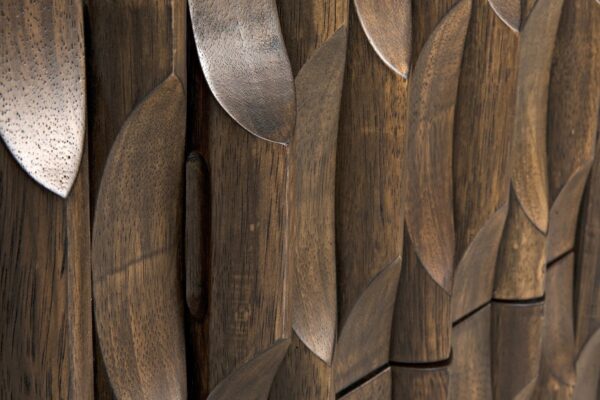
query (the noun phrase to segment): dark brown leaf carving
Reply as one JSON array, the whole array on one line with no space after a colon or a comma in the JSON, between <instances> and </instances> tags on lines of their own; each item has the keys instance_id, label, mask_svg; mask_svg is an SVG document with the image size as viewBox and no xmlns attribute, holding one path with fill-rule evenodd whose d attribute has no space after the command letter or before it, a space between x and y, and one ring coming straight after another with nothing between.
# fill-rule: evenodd
<instances>
[{"instance_id":1,"label":"dark brown leaf carving","mask_svg":"<svg viewBox=\"0 0 600 400\"><path fill-rule=\"evenodd\" d=\"M449 375L447 366L424 368L416 367L404 367L394 366L392 369L394 398L417 400L426 400L437 399L444 400L448 398L448 393Z\"/></svg>"},{"instance_id":2,"label":"dark brown leaf carving","mask_svg":"<svg viewBox=\"0 0 600 400\"><path fill-rule=\"evenodd\" d=\"M409 85L409 109L410 113L407 161L408 182L406 219L409 233L423 264L435 281L447 291L451 290L454 261L454 233L452 187L452 137L455 100L465 35L467 29L471 5L471 0L462 0L452 8L442 20L431 35L418 58L412 79Z\"/></svg>"},{"instance_id":3,"label":"dark brown leaf carving","mask_svg":"<svg viewBox=\"0 0 600 400\"><path fill-rule=\"evenodd\" d=\"M560 17L563 0L538 0L525 23L521 34L518 65L519 71L517 93L515 127L512 144L511 178L517 197L526 215L539 230L545 233L548 227L548 207L549 207L546 142L548 88L553 47Z\"/></svg>"},{"instance_id":4,"label":"dark brown leaf carving","mask_svg":"<svg viewBox=\"0 0 600 400\"><path fill-rule=\"evenodd\" d=\"M489 0L490 5L498 17L508 26L513 30L518 32L520 28L521 20L521 0Z\"/></svg>"},{"instance_id":5,"label":"dark brown leaf carving","mask_svg":"<svg viewBox=\"0 0 600 400\"><path fill-rule=\"evenodd\" d=\"M26 172L36 181L49 190L63 197L67 196L77 175L83 151L86 107L85 94L85 70L82 2L75 0L55 0L39 2L25 2L17 0L6 0L0 6L0 46L2 50L0 65L0 134L11 153Z\"/></svg>"},{"instance_id":6,"label":"dark brown leaf carving","mask_svg":"<svg viewBox=\"0 0 600 400\"><path fill-rule=\"evenodd\" d=\"M563 188L550 209L550 214L547 243L547 263L550 263L562 255L573 249L575 240L575 234L577 226L577 219L580 209L580 203L592 162L590 161L574 172Z\"/></svg>"},{"instance_id":7,"label":"dark brown leaf carving","mask_svg":"<svg viewBox=\"0 0 600 400\"><path fill-rule=\"evenodd\" d=\"M290 343L290 340L279 340L269 348L238 368L217 386L210 394L207 400L266 400L268 396L271 384L279 366L287 351Z\"/></svg>"},{"instance_id":8,"label":"dark brown leaf carving","mask_svg":"<svg viewBox=\"0 0 600 400\"><path fill-rule=\"evenodd\" d=\"M535 396L539 399L568 399L572 397L576 379L575 368L575 354L573 308L573 290L574 254L570 253L549 266L546 276L546 287L542 344L542 355L540 369L540 375Z\"/></svg>"},{"instance_id":9,"label":"dark brown leaf carving","mask_svg":"<svg viewBox=\"0 0 600 400\"><path fill-rule=\"evenodd\" d=\"M394 307L394 301L401 269L401 259L399 258L378 274L367 287L355 305L342 329L337 345L333 363L334 371L335 387L338 392L354 382L388 362L389 357L390 341Z\"/></svg>"},{"instance_id":10,"label":"dark brown leaf carving","mask_svg":"<svg viewBox=\"0 0 600 400\"><path fill-rule=\"evenodd\" d=\"M492 399L491 360L491 305L486 306L455 326L452 332L452 346L453 354L449 370L449 400L467 400Z\"/></svg>"},{"instance_id":11,"label":"dark brown leaf carving","mask_svg":"<svg viewBox=\"0 0 600 400\"><path fill-rule=\"evenodd\" d=\"M178 268L181 216L183 151L185 127L185 95L180 82L175 76L171 76L145 99L130 115L115 142L108 158L100 187L93 228L92 249L93 282L96 326L102 355L114 392L118 398L186 399L185 350L183 332L183 307Z\"/></svg>"},{"instance_id":12,"label":"dark brown leaf carving","mask_svg":"<svg viewBox=\"0 0 600 400\"><path fill-rule=\"evenodd\" d=\"M298 112L296 130L290 146L290 207L290 265L295 276L292 295L293 328L308 348L327 363L331 362L336 331L337 308L336 302L335 260L334 189L336 144L340 101L343 79L347 34L346 28L342 28L323 45L301 69L296 80Z\"/></svg>"},{"instance_id":13,"label":"dark brown leaf carving","mask_svg":"<svg viewBox=\"0 0 600 400\"><path fill-rule=\"evenodd\" d=\"M541 354L541 343L543 324L543 310L544 306L542 302L521 304L513 303L503 303L495 302L492 307L492 377L494 398L501 399L530 399L535 388L538 376Z\"/></svg>"},{"instance_id":14,"label":"dark brown leaf carving","mask_svg":"<svg viewBox=\"0 0 600 400\"><path fill-rule=\"evenodd\" d=\"M252 134L270 141L287 143L291 137L294 127L296 109L293 76L282 35L275 0L245 0L233 2L218 0L190 0L189 4L196 46L204 74L212 92L221 105L238 123Z\"/></svg>"},{"instance_id":15,"label":"dark brown leaf carving","mask_svg":"<svg viewBox=\"0 0 600 400\"><path fill-rule=\"evenodd\" d=\"M412 23L411 4L410 0L354 0L357 14L365 33L374 49L385 64L395 72L406 79L409 73L412 38Z\"/></svg>"},{"instance_id":16,"label":"dark brown leaf carving","mask_svg":"<svg viewBox=\"0 0 600 400\"><path fill-rule=\"evenodd\" d=\"M452 301L452 319L457 320L488 301L492 298L495 272L496 259L508 210L508 202L502 207L496 211L477 234L460 261L455 274Z\"/></svg>"},{"instance_id":17,"label":"dark brown leaf carving","mask_svg":"<svg viewBox=\"0 0 600 400\"><path fill-rule=\"evenodd\" d=\"M358 387L352 390L338 399L342 400L363 400L367 399L388 400L392 400L392 371L391 367L388 367L374 376L367 381L363 383Z\"/></svg>"}]
</instances>

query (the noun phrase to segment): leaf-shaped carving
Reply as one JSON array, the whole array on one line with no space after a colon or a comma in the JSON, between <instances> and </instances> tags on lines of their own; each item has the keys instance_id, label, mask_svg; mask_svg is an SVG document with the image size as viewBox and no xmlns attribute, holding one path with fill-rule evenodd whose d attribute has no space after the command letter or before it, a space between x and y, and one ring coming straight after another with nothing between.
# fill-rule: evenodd
<instances>
[{"instance_id":1,"label":"leaf-shaped carving","mask_svg":"<svg viewBox=\"0 0 600 400\"><path fill-rule=\"evenodd\" d=\"M355 304L343 328L339 337L333 362L335 387L338 392L354 382L388 362L393 315L396 294L401 268L401 260L399 256L395 261L383 269L370 283Z\"/></svg>"},{"instance_id":2,"label":"leaf-shaped carving","mask_svg":"<svg viewBox=\"0 0 600 400\"><path fill-rule=\"evenodd\" d=\"M573 398L575 400L583 400L592 399L598 396L599 385L598 372L600 369L600 328L589 338L579 354L576 364L577 381L575 387Z\"/></svg>"},{"instance_id":3,"label":"leaf-shaped carving","mask_svg":"<svg viewBox=\"0 0 600 400\"><path fill-rule=\"evenodd\" d=\"M0 45L3 54L0 63L0 135L19 164L34 180L49 190L63 197L67 196L76 178L82 155L85 130L85 74L82 2L75 0L57 0L25 3L19 0L6 0L0 6Z\"/></svg>"},{"instance_id":4,"label":"leaf-shaped carving","mask_svg":"<svg viewBox=\"0 0 600 400\"><path fill-rule=\"evenodd\" d=\"M195 40L202 69L209 86L215 97L232 118L251 133L266 140L287 144L294 127L296 106L295 102L294 83L290 64L280 28L275 0L244 0L232 2L220 0L189 0L189 4Z\"/></svg>"},{"instance_id":5,"label":"leaf-shaped carving","mask_svg":"<svg viewBox=\"0 0 600 400\"><path fill-rule=\"evenodd\" d=\"M356 11L363 29L375 51L384 63L397 74L407 79L410 65L412 25L411 0L354 0Z\"/></svg>"},{"instance_id":6,"label":"leaf-shaped carving","mask_svg":"<svg viewBox=\"0 0 600 400\"><path fill-rule=\"evenodd\" d=\"M491 216L475 237L460 260L455 273L452 298L452 320L457 320L488 301L492 298L496 260L508 211L508 202Z\"/></svg>"},{"instance_id":7,"label":"leaf-shaped carving","mask_svg":"<svg viewBox=\"0 0 600 400\"><path fill-rule=\"evenodd\" d=\"M571 253L549 266L546 275L546 285L544 319L544 327L542 341L542 356L540 368L540 376L536 393L536 398L542 399L553 398L571 398L576 379L575 372L575 346L573 320L573 293L574 255Z\"/></svg>"},{"instance_id":8,"label":"leaf-shaped carving","mask_svg":"<svg viewBox=\"0 0 600 400\"><path fill-rule=\"evenodd\" d=\"M452 360L449 367L450 380L449 385L449 399L453 400L476 399L492 399L491 362L491 306L487 305L456 325L452 332Z\"/></svg>"},{"instance_id":9,"label":"leaf-shaped carving","mask_svg":"<svg viewBox=\"0 0 600 400\"><path fill-rule=\"evenodd\" d=\"M489 3L492 8L497 16L509 27L513 30L517 32L519 31L521 22L521 0L489 0Z\"/></svg>"},{"instance_id":10,"label":"leaf-shaped carving","mask_svg":"<svg viewBox=\"0 0 600 400\"><path fill-rule=\"evenodd\" d=\"M285 356L290 343L289 339L284 339L276 342L269 348L233 371L229 376L218 384L208 397L208 400L266 400L268 396L271 385L280 364Z\"/></svg>"},{"instance_id":11,"label":"leaf-shaped carving","mask_svg":"<svg viewBox=\"0 0 600 400\"><path fill-rule=\"evenodd\" d=\"M397 399L398 398L416 400L447 399L448 395L449 375L448 366L444 366L428 367L424 367L392 366L393 392Z\"/></svg>"},{"instance_id":12,"label":"leaf-shaped carving","mask_svg":"<svg viewBox=\"0 0 600 400\"><path fill-rule=\"evenodd\" d=\"M563 0L539 0L535 5L525 23L521 35L518 66L518 75L515 127L512 144L511 178L517 197L527 216L539 230L545 233L548 227L548 186L546 142L548 86L550 76L551 58Z\"/></svg>"},{"instance_id":13,"label":"leaf-shaped carving","mask_svg":"<svg viewBox=\"0 0 600 400\"><path fill-rule=\"evenodd\" d=\"M541 344L544 306L542 302L524 304L508 303L494 303L492 308L493 312L492 323L492 371L494 398L503 399L511 399L515 398L528 399L533 391L538 377L541 353Z\"/></svg>"},{"instance_id":14,"label":"leaf-shaped carving","mask_svg":"<svg viewBox=\"0 0 600 400\"><path fill-rule=\"evenodd\" d=\"M579 214L581 200L589 172L593 163L591 161L586 163L576 171L571 176L556 199L550 210L547 249L547 262L550 263L560 256L573 249L575 240L577 225L577 218Z\"/></svg>"},{"instance_id":15,"label":"leaf-shaped carving","mask_svg":"<svg viewBox=\"0 0 600 400\"><path fill-rule=\"evenodd\" d=\"M99 191L93 229L92 244L93 291L96 327L102 355L114 393L121 399L186 399L186 375L183 324L183 306L178 269L181 216L180 208L185 128L185 94L179 80L173 74L159 86L130 114L115 141L107 161Z\"/></svg>"},{"instance_id":16,"label":"leaf-shaped carving","mask_svg":"<svg viewBox=\"0 0 600 400\"><path fill-rule=\"evenodd\" d=\"M345 394L340 397L341 400L362 400L367 399L388 400L392 400L392 372L391 367L388 367L356 388Z\"/></svg>"},{"instance_id":17,"label":"leaf-shaped carving","mask_svg":"<svg viewBox=\"0 0 600 400\"><path fill-rule=\"evenodd\" d=\"M293 206L290 210L290 263L295 277L292 301L293 328L301 340L319 357L327 363L331 362L336 331L337 306L335 271L335 195L334 190L337 129L346 50L347 28L341 28L323 45L303 67L296 78L297 100L298 105L296 130L290 146L290 202Z\"/></svg>"},{"instance_id":18,"label":"leaf-shaped carving","mask_svg":"<svg viewBox=\"0 0 600 400\"><path fill-rule=\"evenodd\" d=\"M452 179L452 140L454 109L463 48L471 7L471 0L461 0L447 14L437 26L426 43L417 61L412 80L409 85L409 131L407 159L408 181L407 209L406 216L408 231L421 261L434 280L448 292L451 288L455 241L454 234Z\"/></svg>"}]
</instances>

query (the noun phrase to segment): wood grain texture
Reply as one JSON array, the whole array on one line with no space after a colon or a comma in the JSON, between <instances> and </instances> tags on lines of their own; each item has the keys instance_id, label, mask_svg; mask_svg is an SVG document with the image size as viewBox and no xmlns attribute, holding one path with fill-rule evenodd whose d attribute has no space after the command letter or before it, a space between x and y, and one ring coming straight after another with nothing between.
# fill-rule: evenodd
<instances>
[{"instance_id":1,"label":"wood grain texture","mask_svg":"<svg viewBox=\"0 0 600 400\"><path fill-rule=\"evenodd\" d=\"M335 189L334 185L338 120L346 51L347 29L341 28L317 51L301 69L296 79L297 101L298 106L296 130L290 146L290 204L295 204L290 210L290 266L295 277L292 287L292 326L299 338L320 358L330 364L337 328L337 307L335 269Z\"/></svg>"},{"instance_id":2,"label":"wood grain texture","mask_svg":"<svg viewBox=\"0 0 600 400\"><path fill-rule=\"evenodd\" d=\"M454 264L454 248L455 244L453 211L452 168L452 137L455 102L465 37L470 16L471 0L462 0L447 13L432 33L419 55L409 87L409 131L407 149L407 187L406 220L409 235L421 262L435 281L449 293L451 289Z\"/></svg>"},{"instance_id":3,"label":"wood grain texture","mask_svg":"<svg viewBox=\"0 0 600 400\"><path fill-rule=\"evenodd\" d=\"M290 276L287 257L288 224L288 175L289 163L288 150L285 146L260 139L243 130L211 97L207 110L211 193L211 268L208 329L209 348L206 356L209 370L209 391L236 369L273 345L276 341L291 337L291 316L289 308Z\"/></svg>"},{"instance_id":4,"label":"wood grain texture","mask_svg":"<svg viewBox=\"0 0 600 400\"><path fill-rule=\"evenodd\" d=\"M452 358L449 368L449 399L463 400L492 399L491 354L491 305L487 305L453 327L452 334Z\"/></svg>"},{"instance_id":5,"label":"wood grain texture","mask_svg":"<svg viewBox=\"0 0 600 400\"><path fill-rule=\"evenodd\" d=\"M520 28L521 24L521 0L488 0L491 7L499 18L509 27L514 31L518 32Z\"/></svg>"},{"instance_id":6,"label":"wood grain texture","mask_svg":"<svg viewBox=\"0 0 600 400\"><path fill-rule=\"evenodd\" d=\"M224 2L220 0L193 0L189 2L191 18L198 54L204 75L213 94L222 107L243 127L256 136L274 142L287 143L292 136L296 112L294 85L290 62L287 54L279 22L275 0L246 0L235 2Z\"/></svg>"},{"instance_id":7,"label":"wood grain texture","mask_svg":"<svg viewBox=\"0 0 600 400\"><path fill-rule=\"evenodd\" d=\"M0 393L16 398L33 399L68 399L91 398L93 393L92 327L89 215L87 168L87 151L82 158L81 167L68 199L63 200L38 185L22 170L5 146L0 144L0 241L3 245L0 260L0 313L2 317L0 325Z\"/></svg>"},{"instance_id":8,"label":"wood grain texture","mask_svg":"<svg viewBox=\"0 0 600 400\"><path fill-rule=\"evenodd\" d=\"M544 320L542 343L542 354L540 368L540 375L534 398L541 399L567 399L572 398L576 380L573 305L573 290L574 254L570 253L549 266L546 276L546 286Z\"/></svg>"},{"instance_id":9,"label":"wood grain texture","mask_svg":"<svg viewBox=\"0 0 600 400\"><path fill-rule=\"evenodd\" d=\"M333 363L335 386L337 392L346 388L351 384L387 363L389 359L394 304L401 268L401 259L399 258L378 274L364 291L362 295L356 303L339 336Z\"/></svg>"},{"instance_id":10,"label":"wood grain texture","mask_svg":"<svg viewBox=\"0 0 600 400\"><path fill-rule=\"evenodd\" d=\"M412 16L410 0L386 0L382 1L372 0L354 0L355 7L359 20L364 31L375 51L386 65L396 73L406 79L409 73L412 41Z\"/></svg>"},{"instance_id":11,"label":"wood grain texture","mask_svg":"<svg viewBox=\"0 0 600 400\"><path fill-rule=\"evenodd\" d=\"M191 315L198 320L202 320L206 312L208 296L209 266L206 261L209 256L210 209L210 187L208 166L199 153L193 151L188 157L186 163L186 175L185 194L186 198L185 215L185 244L186 298L187 306Z\"/></svg>"},{"instance_id":12,"label":"wood grain texture","mask_svg":"<svg viewBox=\"0 0 600 400\"><path fill-rule=\"evenodd\" d=\"M77 176L83 152L86 123L85 66L82 2L75 0L56 0L40 2L7 0L0 7L0 46L3 50L0 62L0 134L7 148L21 166L31 177L45 188L62 197L67 197Z\"/></svg>"},{"instance_id":13,"label":"wood grain texture","mask_svg":"<svg viewBox=\"0 0 600 400\"><path fill-rule=\"evenodd\" d=\"M404 260L395 303L391 351L391 360L395 362L410 363L428 363L446 360L450 357L451 347L451 299L444 289L435 282L422 265L407 238L403 256Z\"/></svg>"},{"instance_id":14,"label":"wood grain texture","mask_svg":"<svg viewBox=\"0 0 600 400\"><path fill-rule=\"evenodd\" d=\"M475 309L491 300L493 293L495 266L500 243L508 210L508 202L490 217L488 221L477 234L459 262L455 273L452 299L452 320L456 321Z\"/></svg>"},{"instance_id":15,"label":"wood grain texture","mask_svg":"<svg viewBox=\"0 0 600 400\"><path fill-rule=\"evenodd\" d=\"M336 237L338 296L338 327L342 329L354 306L372 279L384 268L401 255L403 242L403 208L403 183L405 142L407 125L407 82L388 68L375 53L360 25L355 8L351 5L349 20L348 49L338 137L336 181Z\"/></svg>"},{"instance_id":16,"label":"wood grain texture","mask_svg":"<svg viewBox=\"0 0 600 400\"><path fill-rule=\"evenodd\" d=\"M269 395L269 400L332 400L336 398L333 377L333 371L331 366L326 363L309 350L301 339L293 332L289 349L282 362L274 379Z\"/></svg>"},{"instance_id":17,"label":"wood grain texture","mask_svg":"<svg viewBox=\"0 0 600 400\"><path fill-rule=\"evenodd\" d=\"M576 366L577 380L573 395L573 400L583 400L597 398L600 394L599 388L600 386L600 329L598 329L589 339L584 345L577 359Z\"/></svg>"},{"instance_id":18,"label":"wood grain texture","mask_svg":"<svg viewBox=\"0 0 600 400\"><path fill-rule=\"evenodd\" d=\"M93 283L96 325L102 355L115 395L119 398L186 398L185 347L183 333L183 309L179 265L180 253L181 206L183 179L183 150L185 126L185 93L177 77L171 76L145 99L130 115L116 140L108 159L100 187L93 227L92 244Z\"/></svg>"},{"instance_id":19,"label":"wood grain texture","mask_svg":"<svg viewBox=\"0 0 600 400\"><path fill-rule=\"evenodd\" d=\"M509 303L493 302L492 307L492 378L494 398L503 399L530 399L536 387L541 356L541 347L542 341L544 304L540 302L534 303Z\"/></svg>"},{"instance_id":20,"label":"wood grain texture","mask_svg":"<svg viewBox=\"0 0 600 400\"><path fill-rule=\"evenodd\" d=\"M341 400L359 400L368 399L389 400L393 400L392 385L392 367L388 367L377 374L356 388L340 397Z\"/></svg>"},{"instance_id":21,"label":"wood grain texture","mask_svg":"<svg viewBox=\"0 0 600 400\"><path fill-rule=\"evenodd\" d=\"M517 93L515 111L515 121L511 152L511 181L520 205L528 217L538 230L546 234L548 226L548 209L549 205L546 142L547 126L548 87L550 79L550 70L555 39L563 3L563 0L538 0L526 19L520 37Z\"/></svg>"},{"instance_id":22,"label":"wood grain texture","mask_svg":"<svg viewBox=\"0 0 600 400\"><path fill-rule=\"evenodd\" d=\"M548 116L548 147L549 191L551 203L549 232L548 237L548 263L573 249L578 215L585 182L594 157L600 104L600 55L600 10L593 2L577 0L565 3L561 16L554 52L549 91Z\"/></svg>"},{"instance_id":23,"label":"wood grain texture","mask_svg":"<svg viewBox=\"0 0 600 400\"><path fill-rule=\"evenodd\" d=\"M584 346L600 328L600 201L600 146L597 146L594 164L591 171L587 190L583 201L578 236L575 290L576 349L577 355L581 352ZM600 10L596 10L597 16Z\"/></svg>"},{"instance_id":24,"label":"wood grain texture","mask_svg":"<svg viewBox=\"0 0 600 400\"><path fill-rule=\"evenodd\" d=\"M438 399L443 400L448 398L448 388L449 380L448 367L423 368L413 367L404 367L394 366L392 369L393 389L394 399L402 399L421 400Z\"/></svg>"},{"instance_id":25,"label":"wood grain texture","mask_svg":"<svg viewBox=\"0 0 600 400\"><path fill-rule=\"evenodd\" d=\"M499 220L501 211L508 201L509 178L508 163L511 134L513 125L517 77L516 61L518 50L518 36L507 27L495 14L488 0L475 0L465 43L456 104L453 149L453 183L457 265L453 293L453 320L458 319L491 299L493 279L499 243L496 239L496 233L501 235L504 222ZM478 251L484 245L487 251ZM471 258L477 254L477 261Z\"/></svg>"},{"instance_id":26,"label":"wood grain texture","mask_svg":"<svg viewBox=\"0 0 600 400\"><path fill-rule=\"evenodd\" d=\"M260 400L267 399L272 380L289 346L289 340L279 340L266 350L238 368L217 386L208 397L207 400L227 400L231 399L248 400Z\"/></svg>"}]
</instances>

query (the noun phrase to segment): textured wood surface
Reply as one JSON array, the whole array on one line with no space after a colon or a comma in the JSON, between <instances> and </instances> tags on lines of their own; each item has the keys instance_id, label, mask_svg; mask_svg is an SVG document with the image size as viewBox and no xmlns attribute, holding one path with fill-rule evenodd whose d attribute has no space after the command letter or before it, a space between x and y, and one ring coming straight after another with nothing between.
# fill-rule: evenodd
<instances>
[{"instance_id":1,"label":"textured wood surface","mask_svg":"<svg viewBox=\"0 0 600 400\"><path fill-rule=\"evenodd\" d=\"M85 63L83 29L83 4L77 0L57 0L38 2L5 0L0 7L0 42L3 54L0 60L0 134L7 148L27 173L42 186L63 197L67 196L77 176L83 151L86 124Z\"/></svg>"},{"instance_id":2,"label":"textured wood surface","mask_svg":"<svg viewBox=\"0 0 600 400\"><path fill-rule=\"evenodd\" d=\"M244 0L240 2L227 2L219 0L191 0L189 4L192 23L199 59L205 76L213 94L222 107L242 126L253 134L270 141L287 143L293 133L295 109L294 85L290 63L282 36L275 0Z\"/></svg>"}]
</instances>

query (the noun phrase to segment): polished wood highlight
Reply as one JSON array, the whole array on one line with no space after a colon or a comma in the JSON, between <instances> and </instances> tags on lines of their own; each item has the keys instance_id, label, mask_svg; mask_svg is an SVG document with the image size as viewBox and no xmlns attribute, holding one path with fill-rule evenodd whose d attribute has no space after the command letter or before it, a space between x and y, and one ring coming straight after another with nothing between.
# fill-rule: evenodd
<instances>
[{"instance_id":1,"label":"polished wood highlight","mask_svg":"<svg viewBox=\"0 0 600 400\"><path fill-rule=\"evenodd\" d=\"M0 63L0 134L7 148L21 166L31 177L45 188L62 197L68 196L77 176L83 152L86 123L85 62L83 28L83 9L81 0L26 1L5 0L0 7L0 45L3 54Z\"/></svg>"},{"instance_id":2,"label":"polished wood highlight","mask_svg":"<svg viewBox=\"0 0 600 400\"><path fill-rule=\"evenodd\" d=\"M266 140L283 143L287 143L292 136L296 112L294 85L291 67L282 36L275 0L245 0L233 2L218 0L190 0L189 4L194 36L203 73L214 96L231 117L251 133Z\"/></svg>"}]
</instances>

